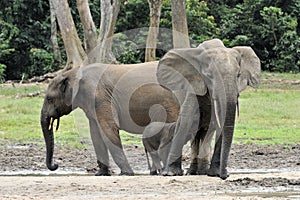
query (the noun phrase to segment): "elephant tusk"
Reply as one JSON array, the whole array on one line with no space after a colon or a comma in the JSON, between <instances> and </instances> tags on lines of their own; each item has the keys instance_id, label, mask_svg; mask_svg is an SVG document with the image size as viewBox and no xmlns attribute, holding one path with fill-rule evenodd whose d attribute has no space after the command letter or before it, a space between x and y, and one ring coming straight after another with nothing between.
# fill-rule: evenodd
<instances>
[{"instance_id":1,"label":"elephant tusk","mask_svg":"<svg viewBox=\"0 0 300 200\"><path fill-rule=\"evenodd\" d=\"M48 130L51 130L52 129L54 120L52 116L50 119L50 121L49 125Z\"/></svg>"},{"instance_id":2,"label":"elephant tusk","mask_svg":"<svg viewBox=\"0 0 300 200\"><path fill-rule=\"evenodd\" d=\"M217 123L219 127L220 129L221 127L219 117L217 111L217 103L215 99L214 102L214 106L216 118Z\"/></svg>"},{"instance_id":3,"label":"elephant tusk","mask_svg":"<svg viewBox=\"0 0 300 200\"><path fill-rule=\"evenodd\" d=\"M239 118L240 115L239 102L238 98L237 101L237 105L236 103L237 109L237 114Z\"/></svg>"},{"instance_id":4,"label":"elephant tusk","mask_svg":"<svg viewBox=\"0 0 300 200\"><path fill-rule=\"evenodd\" d=\"M57 118L56 131L58 131L60 122L60 118L59 117Z\"/></svg>"}]
</instances>

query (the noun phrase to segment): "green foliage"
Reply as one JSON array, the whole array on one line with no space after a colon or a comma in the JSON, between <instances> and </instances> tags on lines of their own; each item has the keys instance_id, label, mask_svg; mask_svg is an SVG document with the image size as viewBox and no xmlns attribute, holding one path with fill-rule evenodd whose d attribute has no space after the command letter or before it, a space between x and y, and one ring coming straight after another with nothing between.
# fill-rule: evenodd
<instances>
[{"instance_id":1,"label":"green foliage","mask_svg":"<svg viewBox=\"0 0 300 200\"><path fill-rule=\"evenodd\" d=\"M274 58L269 61L265 61L265 66L268 70L273 71L277 71L282 72L286 71L299 72L300 67L299 63L297 63L300 58L299 53L300 38L297 34L296 30L297 24L297 19L292 17L286 13L282 12L281 8L271 6L269 7L264 7L260 13L263 21L262 28L260 32L262 38L267 44L266 52L269 58Z\"/></svg>"},{"instance_id":2,"label":"green foliage","mask_svg":"<svg viewBox=\"0 0 300 200\"><path fill-rule=\"evenodd\" d=\"M172 15L171 4L171 0L163 0L162 3L161 14L160 23L160 27L163 28L170 29L171 31L172 27Z\"/></svg>"},{"instance_id":3,"label":"green foliage","mask_svg":"<svg viewBox=\"0 0 300 200\"><path fill-rule=\"evenodd\" d=\"M3 82L5 77L5 72L4 74L6 67L6 65L2 64L0 64L0 82Z\"/></svg>"},{"instance_id":4,"label":"green foliage","mask_svg":"<svg viewBox=\"0 0 300 200\"><path fill-rule=\"evenodd\" d=\"M216 23L220 29L220 37L227 46L246 45L252 47L261 60L263 70L283 72L300 72L300 67L299 63L300 58L299 49L300 33L299 29L300 9L300 2L297 0L286 1L282 0L271 1L265 0L254 1L250 0L238 1L224 1L216 0L214 1L209 1L208 5L211 10L210 12L215 18Z\"/></svg>"},{"instance_id":5,"label":"green foliage","mask_svg":"<svg viewBox=\"0 0 300 200\"><path fill-rule=\"evenodd\" d=\"M132 29L139 29L139 34L133 38L127 34L127 38L120 38L118 35L116 40L114 40L117 46L121 46L122 53L126 49L128 50L120 56L120 53L115 51L117 54L118 60L123 63L135 63L144 61L145 49L147 34L147 30L149 22L149 8L147 0L135 0L131 1L125 1L126 3L121 4L121 9L116 28L118 33L132 30L132 35L137 33ZM209 9L205 1L189 0L187 2L187 17L189 30L189 34L193 46L198 46L201 42L217 35L218 34L218 30L214 21L214 16L208 15ZM171 0L163 0L162 4L160 22L160 26L161 30L158 37L156 54L158 59L164 55L166 51L172 48L172 19ZM119 43L123 40L118 39L125 39L124 45ZM146 28L144 30L138 28ZM130 50L134 48L134 51Z\"/></svg>"},{"instance_id":6,"label":"green foliage","mask_svg":"<svg viewBox=\"0 0 300 200\"><path fill-rule=\"evenodd\" d=\"M6 79L21 79L23 73L29 74L29 69L31 64L29 59L30 53L30 49L35 48L43 49L47 51L51 51L50 40L50 18L48 1L43 1L41 0L35 1L17 0L15 1L1 1L0 8L0 12L1 26L3 26L2 20L9 25L4 26L10 36L8 41L5 43L10 51L3 59L1 55L0 63L5 64L6 68L5 75L6 73ZM1 40L1 44L3 44Z\"/></svg>"},{"instance_id":7,"label":"green foliage","mask_svg":"<svg viewBox=\"0 0 300 200\"><path fill-rule=\"evenodd\" d=\"M123 33L117 33L119 34L115 34L114 38L113 47L113 52L119 62L126 64L133 63L141 63L144 58L139 57L142 55L143 55L141 49L140 50L138 46L136 40L133 40Z\"/></svg>"},{"instance_id":8,"label":"green foliage","mask_svg":"<svg viewBox=\"0 0 300 200\"><path fill-rule=\"evenodd\" d=\"M5 76L6 62L10 57L10 56L15 50L14 48L10 47L10 43L14 37L14 36L18 34L19 32L18 28L11 24L7 23L4 21L0 19L0 82L4 81Z\"/></svg>"},{"instance_id":9,"label":"green foliage","mask_svg":"<svg viewBox=\"0 0 300 200\"><path fill-rule=\"evenodd\" d=\"M130 30L133 29L148 27L149 21L150 20L149 15L149 8L147 0L129 0L131 1L125 0L121 0L121 6L116 25L116 31L117 33Z\"/></svg>"},{"instance_id":10,"label":"green foliage","mask_svg":"<svg viewBox=\"0 0 300 200\"><path fill-rule=\"evenodd\" d=\"M191 0L187 0L187 16L189 31L189 35L193 42L197 44L194 45L197 46L202 42L218 35L218 32L217 25L214 21L214 17L210 15L208 15L209 11L209 9L206 2L205 1Z\"/></svg>"},{"instance_id":11,"label":"green foliage","mask_svg":"<svg viewBox=\"0 0 300 200\"><path fill-rule=\"evenodd\" d=\"M29 75L28 73L29 77L30 77L47 73L48 72L52 72L56 70L56 68L53 68L53 64L54 60L53 58L53 54L50 53L43 49L32 48L30 51L30 57L29 55L30 63L31 63L29 69L28 68Z\"/></svg>"}]
</instances>

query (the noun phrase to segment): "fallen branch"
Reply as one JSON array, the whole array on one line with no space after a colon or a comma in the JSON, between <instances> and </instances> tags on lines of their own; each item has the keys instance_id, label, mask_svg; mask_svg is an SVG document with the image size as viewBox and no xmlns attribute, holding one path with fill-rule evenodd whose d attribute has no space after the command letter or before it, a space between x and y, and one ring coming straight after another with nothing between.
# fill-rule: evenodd
<instances>
[{"instance_id":1,"label":"fallen branch","mask_svg":"<svg viewBox=\"0 0 300 200\"><path fill-rule=\"evenodd\" d=\"M17 100L18 99L26 97L31 97L29 98L34 97L35 97L45 93L45 91L37 91L37 92L25 94L20 94L16 95Z\"/></svg>"}]
</instances>

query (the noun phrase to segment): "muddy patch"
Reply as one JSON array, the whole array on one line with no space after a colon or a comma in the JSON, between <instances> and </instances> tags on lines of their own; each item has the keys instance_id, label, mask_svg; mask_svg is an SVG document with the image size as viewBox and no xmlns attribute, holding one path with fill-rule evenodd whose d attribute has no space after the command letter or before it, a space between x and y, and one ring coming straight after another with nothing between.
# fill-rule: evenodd
<instances>
[{"instance_id":1,"label":"muddy patch","mask_svg":"<svg viewBox=\"0 0 300 200\"><path fill-rule=\"evenodd\" d=\"M300 170L300 161L299 157L300 153L300 144L285 146L276 145L272 146L266 145L262 146L253 144L241 145L234 144L232 148L229 160L228 169L233 173L262 172L275 172ZM10 145L4 144L0 149L0 172L9 171L15 171L30 170L34 171L39 170L47 170L45 163L45 148L30 144L16 144ZM76 171L83 171L87 173L94 173L97 169L96 158L93 147L89 147L80 149L70 149L60 146L56 146L54 153L54 162L59 163L59 170ZM130 164L135 172L138 174L148 174L148 169L147 162L143 147L138 145L126 145L124 148ZM185 170L188 168L190 160L189 155L189 148L187 144L184 148L183 165ZM111 159L111 169L113 173L118 174L119 170Z\"/></svg>"},{"instance_id":2,"label":"muddy patch","mask_svg":"<svg viewBox=\"0 0 300 200\"><path fill-rule=\"evenodd\" d=\"M277 187L284 186L282 187L293 186L300 186L300 180L292 180L285 178L280 177L278 178L264 178L261 180L257 180L247 177L245 178L228 181L227 182L231 185L236 186L255 187L259 186L262 187Z\"/></svg>"}]
</instances>

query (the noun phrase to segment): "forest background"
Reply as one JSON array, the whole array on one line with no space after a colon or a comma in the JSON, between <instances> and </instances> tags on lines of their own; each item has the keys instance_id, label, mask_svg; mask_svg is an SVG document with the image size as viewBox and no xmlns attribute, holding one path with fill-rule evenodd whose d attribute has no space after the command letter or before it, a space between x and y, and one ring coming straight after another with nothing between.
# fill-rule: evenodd
<instances>
[{"instance_id":1,"label":"forest background","mask_svg":"<svg viewBox=\"0 0 300 200\"><path fill-rule=\"evenodd\" d=\"M260 58L263 71L296 73L300 71L300 1L296 0L209 0L205 1L193 0L186 0L186 12L188 32L192 47L208 39L215 38L220 38L227 47L242 45L251 46ZM65 65L67 61L67 57L62 36L58 30L57 37L60 57L56 57L51 39L51 22L49 1L38 0L34 1L22 0L1 1L0 6L0 81L27 79L57 70ZM139 63L145 61L145 48L133 48L140 47L142 43L146 45L145 37L135 38L128 43L127 35L121 33L129 30L149 27L149 5L147 0L120 0L120 9L114 30L115 33L119 33L116 38L119 43L119 49L111 49L119 63ZM160 28L172 30L172 12L170 0L162 0L160 20ZM84 41L84 33L77 8L76 1L69 1L72 16L80 39ZM101 16L99 0L89 0L89 6L95 27L100 27L100 20ZM157 48L156 53L156 60L164 55L165 50ZM164 42L164 36L159 36L157 43ZM145 28L144 35L149 34ZM135 50L127 50L128 46ZM165 48L170 50L173 45ZM118 53L121 47L122 54Z\"/></svg>"}]
</instances>

